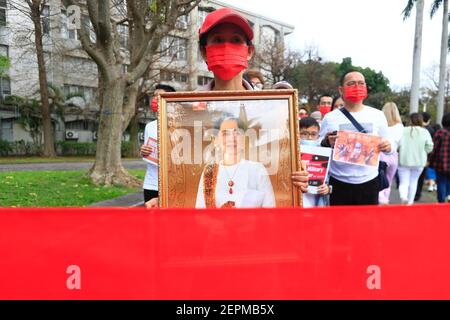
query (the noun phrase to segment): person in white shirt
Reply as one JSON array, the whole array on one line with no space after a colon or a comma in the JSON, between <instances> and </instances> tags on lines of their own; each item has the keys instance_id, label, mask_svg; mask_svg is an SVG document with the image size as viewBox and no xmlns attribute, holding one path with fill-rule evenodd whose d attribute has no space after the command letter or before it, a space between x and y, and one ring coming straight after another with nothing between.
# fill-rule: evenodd
<instances>
[{"instance_id":1,"label":"person in white shirt","mask_svg":"<svg viewBox=\"0 0 450 320\"><path fill-rule=\"evenodd\" d=\"M382 111L387 119L388 125L389 138L391 142L392 153L388 154L382 153L380 156L380 160L385 161L388 166L386 171L386 175L389 182L389 187L379 192L379 204L389 204L389 200L391 191L391 185L396 172L398 167L398 147L403 135L403 129L404 127L402 123L399 111L396 104L393 102L388 102L383 106Z\"/></svg>"},{"instance_id":2,"label":"person in white shirt","mask_svg":"<svg viewBox=\"0 0 450 320\"><path fill-rule=\"evenodd\" d=\"M378 204L379 183L378 178L378 167L362 166L334 161L332 160L330 166L330 184L333 185L333 192L330 197L330 205L359 205ZM339 91L344 101L344 107L355 119L364 128L366 133L383 137L382 141L378 147L381 152L391 153L391 144L388 139L389 135L387 121L384 115L381 111L363 104L364 99L367 97L367 89L364 76L360 72L354 71L350 71L342 76L340 83ZM320 134L323 146L334 147L338 131L358 131L348 118L344 114L340 108L327 114L324 118L322 122Z\"/></svg>"},{"instance_id":3,"label":"person in white shirt","mask_svg":"<svg viewBox=\"0 0 450 320\"><path fill-rule=\"evenodd\" d=\"M141 147L140 151L142 156L147 164L147 168L143 186L144 198L144 202L148 202L152 199L158 199L158 166L155 162L145 159L148 155L152 153L153 149L148 143L149 139L158 140L158 130L157 119L148 123L145 128L144 137L144 143ZM154 94L151 105L153 111L157 113L157 97L160 93L167 92L175 92L174 88L168 85L161 84L157 84L155 87Z\"/></svg>"},{"instance_id":4,"label":"person in white shirt","mask_svg":"<svg viewBox=\"0 0 450 320\"><path fill-rule=\"evenodd\" d=\"M215 140L216 144L217 160L205 166L199 182L195 208L229 208L262 207L275 207L276 205L273 188L267 171L264 166L260 163L243 159L242 156L244 145L244 129L241 123L237 118L220 118L216 125L218 132L217 138Z\"/></svg>"}]
</instances>

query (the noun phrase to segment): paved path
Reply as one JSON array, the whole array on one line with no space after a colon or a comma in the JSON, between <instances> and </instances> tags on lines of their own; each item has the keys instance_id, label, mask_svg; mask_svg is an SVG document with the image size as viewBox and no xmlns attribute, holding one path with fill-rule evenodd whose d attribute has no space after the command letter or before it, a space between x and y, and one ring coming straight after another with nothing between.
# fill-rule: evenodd
<instances>
[{"instance_id":1,"label":"paved path","mask_svg":"<svg viewBox=\"0 0 450 320\"><path fill-rule=\"evenodd\" d=\"M0 164L0 172L17 171L62 171L85 170L89 169L93 166L93 162L87 161L85 162L62 162L40 163L34 163L12 164ZM126 169L146 169L146 163L141 160L123 160L122 163Z\"/></svg>"},{"instance_id":2,"label":"paved path","mask_svg":"<svg viewBox=\"0 0 450 320\"><path fill-rule=\"evenodd\" d=\"M104 201L90 205L90 206L95 207L138 207L143 206L143 192L135 192L113 199ZM436 192L428 192L425 188L422 193L421 200L416 203L436 203ZM391 192L390 200L392 205L400 204L400 199L398 191L395 186Z\"/></svg>"},{"instance_id":3,"label":"paved path","mask_svg":"<svg viewBox=\"0 0 450 320\"><path fill-rule=\"evenodd\" d=\"M123 196L108 200L92 204L88 207L139 207L144 205L143 192L134 192L136 193L131 193Z\"/></svg>"}]
</instances>

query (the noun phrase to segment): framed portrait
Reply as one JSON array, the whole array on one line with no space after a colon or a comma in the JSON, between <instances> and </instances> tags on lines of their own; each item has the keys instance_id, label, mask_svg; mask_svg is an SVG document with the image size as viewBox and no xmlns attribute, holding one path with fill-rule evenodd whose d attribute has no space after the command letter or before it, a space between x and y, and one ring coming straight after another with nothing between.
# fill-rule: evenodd
<instances>
[{"instance_id":1,"label":"framed portrait","mask_svg":"<svg viewBox=\"0 0 450 320\"><path fill-rule=\"evenodd\" d=\"M297 90L265 90L261 91L228 91L164 93L160 95L158 124L159 174L159 207L194 208L264 208L301 206L301 191L292 184L291 173L300 167L297 108Z\"/></svg>"}]
</instances>

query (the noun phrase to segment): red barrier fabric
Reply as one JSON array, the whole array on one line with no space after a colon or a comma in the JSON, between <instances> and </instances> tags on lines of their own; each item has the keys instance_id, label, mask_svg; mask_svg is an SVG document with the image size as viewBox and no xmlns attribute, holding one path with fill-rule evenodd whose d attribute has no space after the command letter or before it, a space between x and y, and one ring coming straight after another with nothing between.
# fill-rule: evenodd
<instances>
[{"instance_id":1,"label":"red barrier fabric","mask_svg":"<svg viewBox=\"0 0 450 320\"><path fill-rule=\"evenodd\" d=\"M234 299L238 300L263 299L450 299L450 205L416 205L418 206L342 207L308 209L202 210L102 208L0 209L0 299Z\"/></svg>"}]
</instances>

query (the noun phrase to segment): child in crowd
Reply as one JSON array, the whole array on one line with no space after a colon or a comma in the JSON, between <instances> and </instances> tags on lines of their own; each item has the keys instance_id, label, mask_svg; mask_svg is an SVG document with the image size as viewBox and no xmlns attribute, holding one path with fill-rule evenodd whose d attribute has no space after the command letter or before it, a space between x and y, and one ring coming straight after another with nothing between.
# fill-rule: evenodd
<instances>
[{"instance_id":1,"label":"child in crowd","mask_svg":"<svg viewBox=\"0 0 450 320\"><path fill-rule=\"evenodd\" d=\"M310 117L305 117L300 120L300 131L301 143L300 148L307 145L321 147L320 144L319 135L320 127L318 123L314 118ZM317 188L318 194L306 193L303 194L303 207L329 206L329 194L332 188L326 184L328 177L326 177L323 184Z\"/></svg>"}]
</instances>

